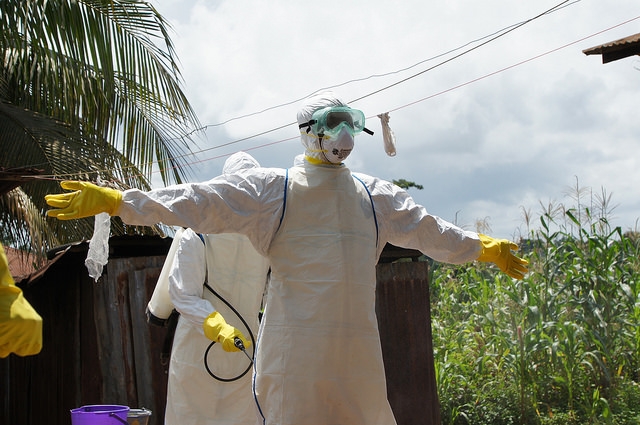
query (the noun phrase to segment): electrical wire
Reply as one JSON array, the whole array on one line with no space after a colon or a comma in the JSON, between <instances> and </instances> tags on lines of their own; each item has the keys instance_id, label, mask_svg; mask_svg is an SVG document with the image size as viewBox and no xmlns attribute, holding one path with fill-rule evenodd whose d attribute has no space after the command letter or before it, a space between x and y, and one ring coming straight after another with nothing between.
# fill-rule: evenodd
<instances>
[{"instance_id":1,"label":"electrical wire","mask_svg":"<svg viewBox=\"0 0 640 425\"><path fill-rule=\"evenodd\" d=\"M613 26L597 32L561 46L547 51L511 65L489 73L433 94L405 104L401 106L389 109L384 112L393 112L449 92L487 78L561 50L581 42L639 19L640 15ZM481 46L477 46L456 56L425 70L392 84L350 101L352 103L366 98L392 87L405 82L456 58L457 58ZM253 135L231 141L224 144L201 150L195 153L200 153L232 145L282 129L297 124L291 121L290 123L257 133ZM268 146L295 139L298 137L294 136L248 149L246 151ZM223 155L210 158L215 159L230 155L230 154ZM539 17L551 12L548 11L536 16ZM369 119L378 115L374 114L366 118ZM484 45L498 37L481 44ZM582 0L577 0L570 4L572 4ZM532 19L525 22L531 22ZM197 161L203 162L208 160Z\"/></svg>"},{"instance_id":2,"label":"electrical wire","mask_svg":"<svg viewBox=\"0 0 640 425\"><path fill-rule=\"evenodd\" d=\"M224 125L230 122L262 114L262 113L273 110L299 102L316 93L326 90L341 87L356 82L364 81L375 78L384 77L401 73L414 68L422 64L447 55L483 40L490 39L457 55L390 85L377 90L359 98L351 100L349 103L353 103L403 83L456 59L493 41L543 16L557 11L583 0L564 0L564 1L542 13L520 23L510 25L502 29L477 39L468 42L463 45L450 50L401 69L381 74L373 74L369 76L350 80L334 85L321 88L303 97L263 109L259 111L230 118L218 123L205 125L186 134L182 138L187 137L197 132L203 131L211 127L216 127ZM276 128L238 140L214 147L208 149L215 149L244 141L248 139L276 131L295 124L296 123L292 122Z\"/></svg>"},{"instance_id":3,"label":"electrical wire","mask_svg":"<svg viewBox=\"0 0 640 425\"><path fill-rule=\"evenodd\" d=\"M450 50L422 60L411 65L397 70L379 74L373 74L366 77L356 78L337 84L321 88L303 97L273 106L254 112L230 118L218 123L206 125L194 131L204 130L209 127L216 127L221 126L233 121L262 114L263 113L299 102L312 95L319 92L340 87L357 82L367 81L371 79L385 77L398 74L407 71L425 63L447 55L462 49L468 46L494 36L494 39L500 37L525 24L544 15L559 11L583 0L575 0L568 4L564 4L571 0L566 0L543 13L531 19L515 24L510 25L492 33L468 42L463 45ZM409 79L417 76L432 69L431 68L411 76ZM447 62L442 62L439 66ZM465 52L460 55L467 53Z\"/></svg>"},{"instance_id":4,"label":"electrical wire","mask_svg":"<svg viewBox=\"0 0 640 425\"><path fill-rule=\"evenodd\" d=\"M550 9L534 17L520 23L507 30L477 45L458 54L431 67L412 75L394 83L379 89L368 94L352 100L352 103L369 97L388 89L396 86L421 75L443 65L461 57L492 42L541 17L550 13L564 4L569 2L571 0L564 0L564 1Z\"/></svg>"}]
</instances>

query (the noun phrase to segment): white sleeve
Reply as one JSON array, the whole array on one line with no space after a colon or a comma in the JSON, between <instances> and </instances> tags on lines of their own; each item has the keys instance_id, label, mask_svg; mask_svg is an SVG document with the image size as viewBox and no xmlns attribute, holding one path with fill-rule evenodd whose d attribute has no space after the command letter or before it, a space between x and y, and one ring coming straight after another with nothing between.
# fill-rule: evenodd
<instances>
[{"instance_id":1,"label":"white sleeve","mask_svg":"<svg viewBox=\"0 0 640 425\"><path fill-rule=\"evenodd\" d=\"M231 175L222 175L206 182L175 185L146 192L135 189L124 191L122 202L116 213L125 223L137 225L150 225L161 223L172 226L188 227L199 233L205 234L228 233L240 233L248 237L254 246L262 255L266 254L282 217L284 192L286 181L285 169L254 168L240 171Z\"/></svg>"},{"instance_id":2,"label":"white sleeve","mask_svg":"<svg viewBox=\"0 0 640 425\"><path fill-rule=\"evenodd\" d=\"M379 254L387 242L399 247L418 250L437 261L455 264L460 264L477 259L481 251L481 244L477 233L465 230L436 216L429 214L424 206L416 204L408 192L393 183L358 173L357 175L365 184L369 190L373 200L379 231Z\"/></svg>"},{"instance_id":3,"label":"white sleeve","mask_svg":"<svg viewBox=\"0 0 640 425\"><path fill-rule=\"evenodd\" d=\"M207 316L215 310L209 301L203 298L203 286L206 276L205 246L199 236L192 229L186 229L183 234L173 262L173 266L169 274L169 293L174 306L183 318L194 324L197 329L202 333L202 325Z\"/></svg>"}]
</instances>

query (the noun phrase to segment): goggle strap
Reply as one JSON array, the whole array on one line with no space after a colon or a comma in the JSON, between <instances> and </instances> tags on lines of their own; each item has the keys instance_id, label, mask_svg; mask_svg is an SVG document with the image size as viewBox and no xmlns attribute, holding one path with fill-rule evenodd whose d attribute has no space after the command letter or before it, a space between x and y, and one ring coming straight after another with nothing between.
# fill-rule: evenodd
<instances>
[{"instance_id":1,"label":"goggle strap","mask_svg":"<svg viewBox=\"0 0 640 425\"><path fill-rule=\"evenodd\" d=\"M306 131L307 135L310 131L313 124L317 123L317 120L311 120L305 123L299 124L299 128L301 129L306 126L307 127Z\"/></svg>"},{"instance_id":2,"label":"goggle strap","mask_svg":"<svg viewBox=\"0 0 640 425\"><path fill-rule=\"evenodd\" d=\"M364 126L363 131L366 133L370 135L374 135L374 132L370 130L365 127Z\"/></svg>"}]
</instances>

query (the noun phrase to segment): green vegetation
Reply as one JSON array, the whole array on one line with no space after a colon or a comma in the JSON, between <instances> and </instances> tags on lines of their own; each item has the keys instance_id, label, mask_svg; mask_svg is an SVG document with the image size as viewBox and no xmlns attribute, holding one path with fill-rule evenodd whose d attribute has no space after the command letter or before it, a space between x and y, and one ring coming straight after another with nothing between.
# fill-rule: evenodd
<instances>
[{"instance_id":1,"label":"green vegetation","mask_svg":"<svg viewBox=\"0 0 640 425\"><path fill-rule=\"evenodd\" d=\"M539 230L528 230L528 237L520 241L522 253L530 262L530 273L521 281L513 280L486 264L476 264L472 267L435 264L431 283L432 321L437 381L443 424L503 425L520 424L558 425L563 424L605 424L628 425L640 423L640 240L638 232L625 232L608 224L610 198L601 194L597 208L581 206L582 190L576 190L573 199L578 206L549 205L539 217Z\"/></svg>"},{"instance_id":2,"label":"green vegetation","mask_svg":"<svg viewBox=\"0 0 640 425\"><path fill-rule=\"evenodd\" d=\"M417 188L415 189L422 190L423 186L416 183L412 181L408 181L404 179L400 179L398 180L393 180L392 183L406 190L407 190L412 187Z\"/></svg>"},{"instance_id":3,"label":"green vegetation","mask_svg":"<svg viewBox=\"0 0 640 425\"><path fill-rule=\"evenodd\" d=\"M142 0L111 1L105 0L46 1L2 0L0 4L0 56L0 182L0 239L5 245L27 250L42 258L47 250L62 244L91 238L94 219L74 220L72 224L46 218L45 194L60 192L59 180L90 180L121 189L132 187L148 189L155 169L164 183L180 182L189 175L188 158L193 130L199 126L197 118L182 90L177 57L169 35L170 26L150 3ZM114 218L113 234L148 232L148 228L125 227Z\"/></svg>"}]
</instances>

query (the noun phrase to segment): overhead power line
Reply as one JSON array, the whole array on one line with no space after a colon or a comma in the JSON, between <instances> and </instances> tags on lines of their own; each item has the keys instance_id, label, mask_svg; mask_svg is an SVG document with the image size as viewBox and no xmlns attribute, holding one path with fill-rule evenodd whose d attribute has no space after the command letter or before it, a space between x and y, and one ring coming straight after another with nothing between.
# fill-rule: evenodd
<instances>
[{"instance_id":1,"label":"overhead power line","mask_svg":"<svg viewBox=\"0 0 640 425\"><path fill-rule=\"evenodd\" d=\"M574 41L544 52L500 69L480 76L438 92L418 99L396 107L390 108L383 112L394 112L422 102L485 79L516 67L525 64L576 44L637 20L640 19L640 15L613 26L581 38ZM213 150L232 145L295 125L295 122L292 122L239 139L234 140L223 144L201 150L192 154L207 152ZM287 138L244 150L248 151L257 149L295 139L297 136ZM365 96L352 100L351 103L365 98L396 85L394 84L375 91ZM196 162L205 162L209 160L217 159L230 154L225 154ZM378 115L374 114L366 118L371 118ZM435 65L428 70L435 69ZM403 83L409 79L407 78L402 81Z\"/></svg>"},{"instance_id":2,"label":"overhead power line","mask_svg":"<svg viewBox=\"0 0 640 425\"><path fill-rule=\"evenodd\" d=\"M400 73L432 60L442 57L476 43L482 40L487 40L480 44L464 51L427 69L421 71L385 87L381 88L348 102L351 103L361 100L388 89L396 86L463 56L541 17L565 8L582 0L565 0L557 5L529 19L516 24L510 25L502 29L472 41L468 42L463 45L427 59L422 60L412 65L392 72L381 74L374 74L367 77L351 80L338 84L318 89L308 95L298 99L277 105L255 112L231 118L216 124L208 124L193 131L188 135L214 127L221 126L233 121L261 114L265 112L302 101L309 96L322 91L343 86L355 82L365 81L369 79L388 76ZM295 121L249 136L223 144L201 150L195 153L200 153L238 143L294 125Z\"/></svg>"},{"instance_id":3,"label":"overhead power line","mask_svg":"<svg viewBox=\"0 0 640 425\"><path fill-rule=\"evenodd\" d=\"M364 77L353 79L337 84L320 88L309 94L299 98L272 106L258 111L233 117L220 122L204 126L194 131L200 131L210 127L217 127L222 126L230 122L262 114L266 112L297 103L316 93L327 90L342 87L349 84L399 74L436 59L443 57L486 39L492 37L491 39L479 45L423 71L408 77L398 82L351 101L354 102L363 99L386 89L402 83L406 81L447 63L488 43L524 25L545 15L558 11L583 0L566 0L561 3L534 17L516 24L513 24L492 33L466 43L453 49L419 61L409 66L396 70L384 73L374 74Z\"/></svg>"}]
</instances>

